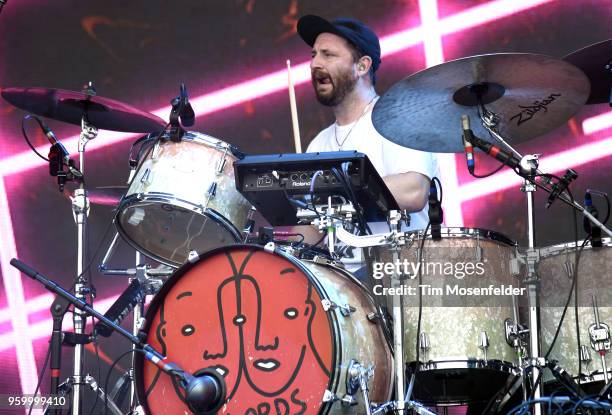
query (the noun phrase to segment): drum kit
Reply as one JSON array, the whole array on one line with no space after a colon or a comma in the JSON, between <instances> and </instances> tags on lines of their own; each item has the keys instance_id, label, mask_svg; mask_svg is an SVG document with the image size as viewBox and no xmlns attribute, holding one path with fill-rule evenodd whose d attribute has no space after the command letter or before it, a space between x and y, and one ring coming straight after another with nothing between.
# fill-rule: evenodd
<instances>
[{"instance_id":1,"label":"drum kit","mask_svg":"<svg viewBox=\"0 0 612 415\"><path fill-rule=\"evenodd\" d=\"M472 145L514 169L523 178L528 210L529 246L524 248L498 232L468 228L444 228L402 231L405 212L388 211L389 233L359 236L350 232L360 207L343 208L351 199L317 201L317 186L310 185L310 199L295 205L329 238L328 249L288 240L282 231L253 237L254 208L236 188L233 164L245 156L232 145L205 134L183 130L190 109L185 94L174 100L170 123L122 103L97 96L91 83L80 92L40 88L3 88L2 95L9 103L34 114L82 126L77 167L57 140L49 157L61 187L73 180L80 186L70 195L78 233L78 265L73 298L45 285L74 306L74 370L68 381L59 386L59 342L52 341L52 393L72 393L72 414L81 413L84 387L96 390L112 413L120 413L121 393L106 394L83 373L83 350L86 314L92 314L135 343L133 364L123 380L124 391L129 387L130 413L320 414L447 413L460 406L469 413L562 412L570 408L602 413L612 411L610 358L612 313L608 271L612 263L612 238L601 238L602 232L612 236L592 207L576 203L568 190L574 171L561 178L540 172L537 155L522 156L510 146L544 134L566 122L585 104L608 103L610 96L612 41L608 40L571 54L563 60L532 54L491 54L458 59L419 72L392 86L373 108L373 125L389 140L417 150L454 153L467 151L468 166L473 173ZM116 233L99 267L102 274L128 275L130 286L104 317L84 305L90 292L84 273L84 231L90 203L114 206ZM84 188L85 145L96 137L98 129L147 133L131 147L128 187ZM534 189L549 191L549 203L559 199L583 213L592 233L586 240L540 248L535 246ZM507 297L431 296L422 287L435 290L448 285L448 274L441 268L420 267L414 274L376 265L404 263L449 264L464 290L492 287L520 287ZM344 269L336 241L369 252L369 278L362 280ZM107 266L120 237L137 251L134 269L111 269ZM416 288L417 295L381 295L371 286L378 283L377 271L386 269L380 283L387 291ZM467 264L481 264L486 272L482 279L457 276L469 270ZM116 326L133 309L132 334ZM575 319L567 312L571 291L575 291ZM470 128L469 115L479 120ZM309 184L324 178L307 177ZM145 312L146 296L152 298ZM203 380L193 388L192 379Z\"/></svg>"}]
</instances>

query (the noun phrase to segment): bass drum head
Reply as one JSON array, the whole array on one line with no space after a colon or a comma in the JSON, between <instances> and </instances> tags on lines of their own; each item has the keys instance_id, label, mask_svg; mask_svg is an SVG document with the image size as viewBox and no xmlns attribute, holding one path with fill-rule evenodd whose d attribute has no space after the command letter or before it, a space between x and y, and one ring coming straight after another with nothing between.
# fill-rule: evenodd
<instances>
[{"instance_id":1,"label":"bass drum head","mask_svg":"<svg viewBox=\"0 0 612 415\"><path fill-rule=\"evenodd\" d=\"M207 368L215 370L223 376L227 385L227 402L218 413L245 414L256 413L283 414L312 414L325 413L327 408L322 401L325 390L337 390L338 376L333 369L336 365L338 341L338 323L333 314L325 313L320 302L326 297L321 286L307 269L296 259L268 252L257 246L236 245L207 252L196 262L186 264L174 274L154 299L146 314L147 343L185 370L194 373ZM190 413L183 400L183 394L176 382L138 354L136 361L136 381L139 400L149 414L169 414Z\"/></svg>"}]
</instances>

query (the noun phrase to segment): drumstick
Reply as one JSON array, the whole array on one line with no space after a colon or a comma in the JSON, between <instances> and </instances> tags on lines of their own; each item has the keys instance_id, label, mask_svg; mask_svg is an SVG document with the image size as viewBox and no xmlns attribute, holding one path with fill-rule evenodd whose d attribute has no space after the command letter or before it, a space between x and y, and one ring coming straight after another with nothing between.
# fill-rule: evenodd
<instances>
[{"instance_id":1,"label":"drumstick","mask_svg":"<svg viewBox=\"0 0 612 415\"><path fill-rule=\"evenodd\" d=\"M290 60L287 60L288 87L289 91L290 106L291 112L293 132L294 136L294 141L296 153L302 153L298 119L296 104L294 85L292 80L291 71L291 67Z\"/></svg>"}]
</instances>

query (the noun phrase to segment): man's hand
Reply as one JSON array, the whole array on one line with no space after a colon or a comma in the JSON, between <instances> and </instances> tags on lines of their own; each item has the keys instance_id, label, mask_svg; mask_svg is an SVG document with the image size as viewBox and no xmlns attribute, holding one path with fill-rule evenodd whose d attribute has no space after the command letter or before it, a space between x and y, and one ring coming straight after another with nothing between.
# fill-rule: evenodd
<instances>
[{"instance_id":1,"label":"man's hand","mask_svg":"<svg viewBox=\"0 0 612 415\"><path fill-rule=\"evenodd\" d=\"M391 175L384 177L383 180L393 195L401 209L405 209L409 212L417 212L423 209L427 203L429 194L430 179L422 174L414 172L409 172Z\"/></svg>"}]
</instances>

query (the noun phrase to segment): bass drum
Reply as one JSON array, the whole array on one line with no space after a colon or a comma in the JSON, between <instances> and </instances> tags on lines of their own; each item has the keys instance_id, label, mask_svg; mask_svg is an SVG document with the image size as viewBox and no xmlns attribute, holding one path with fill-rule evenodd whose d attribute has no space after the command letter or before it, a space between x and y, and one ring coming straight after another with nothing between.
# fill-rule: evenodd
<instances>
[{"instance_id":1,"label":"bass drum","mask_svg":"<svg viewBox=\"0 0 612 415\"><path fill-rule=\"evenodd\" d=\"M612 269L612 241L608 238L603 241L603 247L594 248L589 244L584 247L579 259L578 278L578 318L581 348L581 354L578 353L576 322L573 298L571 301L553 349L550 354L550 358L558 361L559 366L580 382L583 390L589 394L597 394L608 380L612 378L612 355L610 351L610 329L612 325L612 292L609 288L610 284L610 269ZM543 354L549 349L560 321L564 306L572 284L572 273L575 268L575 258L576 248L573 242L540 249L540 261L537 266L537 273L541 280L540 293L540 311ZM549 387L555 387L555 382L547 370L544 380L550 383ZM596 326L595 303L600 326ZM603 366L608 370L608 375L604 376ZM599 350L605 351L602 357ZM581 371L578 364L581 359ZM583 244L580 240L578 247Z\"/></svg>"},{"instance_id":2,"label":"bass drum","mask_svg":"<svg viewBox=\"0 0 612 415\"><path fill-rule=\"evenodd\" d=\"M392 388L392 356L380 315L370 295L349 273L322 260L302 261L282 253L269 244L265 248L253 245L234 245L209 251L192 263L187 263L176 272L153 300L146 314L146 341L182 368L192 373L207 369L215 370L224 377L227 387L227 401L218 413L229 413L233 415L264 414L274 415L303 414L365 414L361 390L352 387L349 368L353 362L373 368L373 375L369 380L369 394L371 401L380 403L389 400ZM140 357L136 361L137 395L149 414L169 414L188 413L181 391L171 378ZM356 405L347 405L352 400Z\"/></svg>"}]
</instances>

